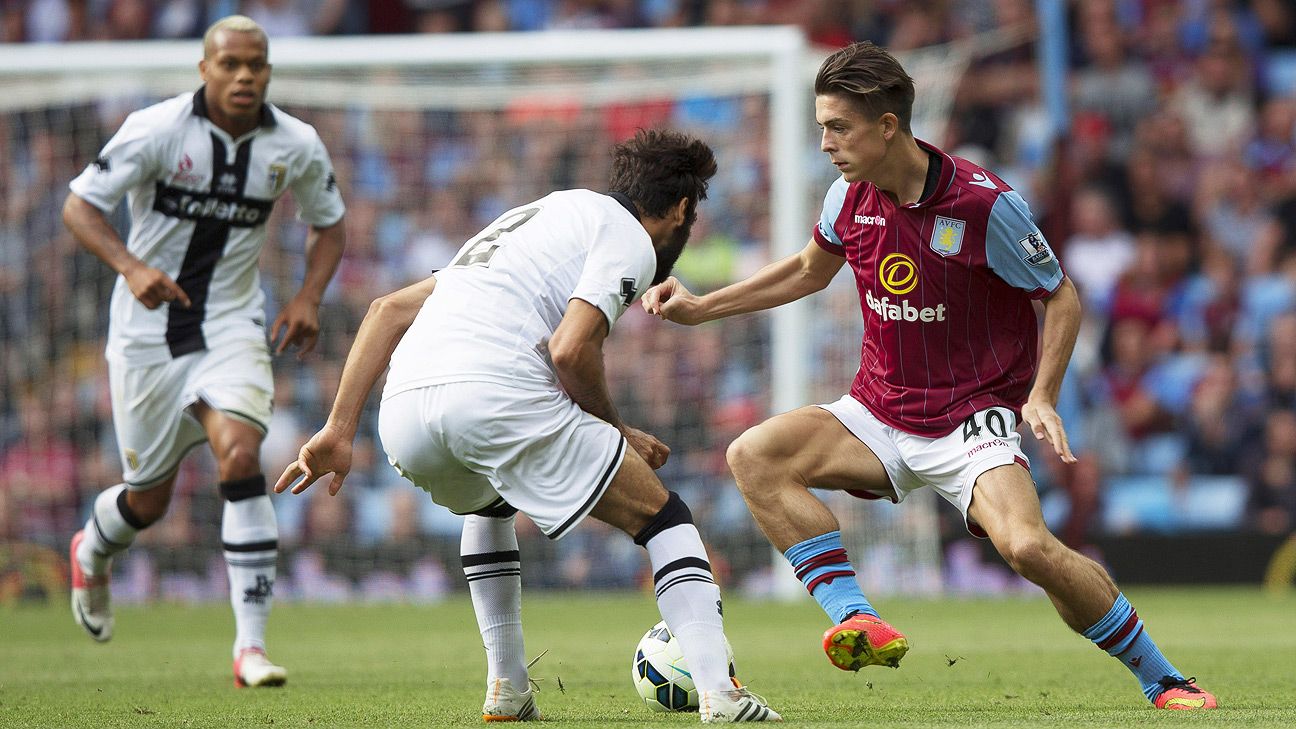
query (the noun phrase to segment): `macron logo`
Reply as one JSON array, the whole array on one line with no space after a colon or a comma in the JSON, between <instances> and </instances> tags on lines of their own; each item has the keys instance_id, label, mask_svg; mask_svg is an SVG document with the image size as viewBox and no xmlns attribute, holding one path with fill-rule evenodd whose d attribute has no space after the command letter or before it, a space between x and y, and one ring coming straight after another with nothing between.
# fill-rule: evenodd
<instances>
[{"instance_id":1,"label":"macron logo","mask_svg":"<svg viewBox=\"0 0 1296 729\"><path fill-rule=\"evenodd\" d=\"M886 219L882 216L873 216L854 214L854 223L861 225L875 225L881 227L886 227Z\"/></svg>"},{"instance_id":2,"label":"macron logo","mask_svg":"<svg viewBox=\"0 0 1296 729\"><path fill-rule=\"evenodd\" d=\"M995 183L989 179L987 175L982 172L974 172L971 176L970 184L982 187L991 190L996 190L998 189Z\"/></svg>"}]
</instances>

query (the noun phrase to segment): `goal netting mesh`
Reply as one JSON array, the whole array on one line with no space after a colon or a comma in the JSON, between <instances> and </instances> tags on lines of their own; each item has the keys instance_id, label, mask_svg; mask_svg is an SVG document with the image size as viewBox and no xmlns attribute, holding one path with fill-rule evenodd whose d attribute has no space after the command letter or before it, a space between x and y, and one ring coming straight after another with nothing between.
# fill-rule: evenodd
<instances>
[{"instance_id":1,"label":"goal netting mesh","mask_svg":"<svg viewBox=\"0 0 1296 729\"><path fill-rule=\"evenodd\" d=\"M371 299L428 275L501 211L560 188L606 188L610 147L640 127L671 126L700 136L715 148L720 168L677 273L696 291L714 290L805 244L833 171L818 154L809 87L818 61L793 30L773 28L364 39L297 39L273 42L270 101L316 126L330 152L347 205L348 250L323 305L320 347L302 361L284 355L275 361L276 411L261 459L271 482L325 418L353 334ZM196 43L86 44L0 49L0 576L0 602L61 591L66 541L84 519L97 491L121 480L103 356L112 272L75 244L59 219L67 187L131 111L198 86ZM860 313L853 284L842 275L826 293L773 315L749 315L693 329L664 324L634 309L621 320L606 351L611 390L627 421L662 438L674 450L660 477L689 502L726 590L762 595L783 593L786 579L728 476L724 449L740 432L775 412L840 396L858 365ZM459 523L389 469L376 438L376 396L357 440L354 470L339 498L315 488L305 496L275 496L283 548L276 594L288 600L435 600L464 586L457 565ZM200 448L182 464L169 514L116 563L115 601L226 599L214 461ZM830 495L867 590L932 593L941 585L939 538L933 502L925 495L894 507ZM642 550L593 520L555 544L519 518L526 585L564 589L639 587L651 580ZM305 231L289 199L274 208L261 273L272 311L295 292L303 271ZM915 123L935 140L969 53L947 47L915 66L914 75L931 92ZM129 223L122 205L110 218L123 233Z\"/></svg>"}]
</instances>

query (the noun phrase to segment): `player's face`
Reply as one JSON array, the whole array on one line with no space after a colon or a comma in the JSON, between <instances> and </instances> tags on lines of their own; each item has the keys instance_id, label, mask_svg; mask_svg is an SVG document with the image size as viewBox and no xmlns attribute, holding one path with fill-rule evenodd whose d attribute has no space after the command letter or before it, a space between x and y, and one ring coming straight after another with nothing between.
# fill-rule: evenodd
<instances>
[{"instance_id":1,"label":"player's face","mask_svg":"<svg viewBox=\"0 0 1296 729\"><path fill-rule=\"evenodd\" d=\"M887 148L882 120L866 118L847 98L837 95L818 95L815 101L817 123L822 128L821 149L849 182L871 179L870 175L885 156Z\"/></svg>"},{"instance_id":2,"label":"player's face","mask_svg":"<svg viewBox=\"0 0 1296 729\"><path fill-rule=\"evenodd\" d=\"M690 238L693 224L696 219L696 213L689 214L685 212L680 223L671 231L663 245L656 250L657 268L652 283L654 284L660 283L668 277Z\"/></svg>"},{"instance_id":3,"label":"player's face","mask_svg":"<svg viewBox=\"0 0 1296 729\"><path fill-rule=\"evenodd\" d=\"M224 31L216 34L209 54L200 63L200 74L207 87L207 97L214 119L224 118L239 124L253 123L258 119L270 78L271 66L268 61L268 50L262 37L257 33Z\"/></svg>"}]
</instances>

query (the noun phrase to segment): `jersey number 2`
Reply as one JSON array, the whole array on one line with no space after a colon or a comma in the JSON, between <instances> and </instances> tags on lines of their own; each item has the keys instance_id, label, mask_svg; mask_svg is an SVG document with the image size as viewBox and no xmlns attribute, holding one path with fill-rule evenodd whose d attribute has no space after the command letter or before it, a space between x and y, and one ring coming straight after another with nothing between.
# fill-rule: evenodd
<instances>
[{"instance_id":1,"label":"jersey number 2","mask_svg":"<svg viewBox=\"0 0 1296 729\"><path fill-rule=\"evenodd\" d=\"M488 267L491 259L502 244L499 240L503 234L514 231L533 217L541 210L538 206L512 212L501 218L497 223L471 242L464 251L450 266L455 267L479 266Z\"/></svg>"}]
</instances>

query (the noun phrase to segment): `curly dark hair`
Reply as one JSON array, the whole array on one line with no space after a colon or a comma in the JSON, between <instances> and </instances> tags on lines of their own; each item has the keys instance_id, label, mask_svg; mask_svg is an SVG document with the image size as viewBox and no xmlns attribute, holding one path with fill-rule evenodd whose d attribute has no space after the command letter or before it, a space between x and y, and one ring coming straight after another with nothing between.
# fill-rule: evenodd
<instances>
[{"instance_id":1,"label":"curly dark hair","mask_svg":"<svg viewBox=\"0 0 1296 729\"><path fill-rule=\"evenodd\" d=\"M614 147L610 191L624 194L636 204L641 214L648 217L661 218L682 198L688 198L687 221L691 223L696 216L697 202L706 199L709 179L716 173L717 167L713 152L707 144L686 134L666 129L639 130L634 137Z\"/></svg>"},{"instance_id":2,"label":"curly dark hair","mask_svg":"<svg viewBox=\"0 0 1296 729\"><path fill-rule=\"evenodd\" d=\"M871 119L875 119L888 112L895 114L903 132L911 134L910 122L915 95L914 82L896 59L884 49L868 41L861 41L841 49L829 56L822 64L815 79L814 90L816 95L839 95L851 101L855 107Z\"/></svg>"}]
</instances>

